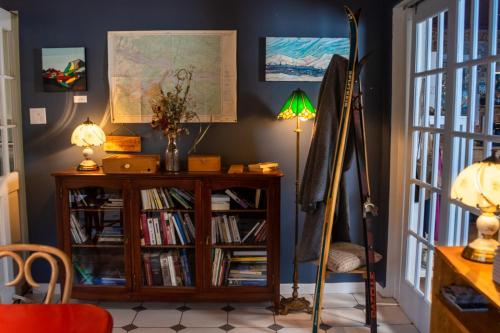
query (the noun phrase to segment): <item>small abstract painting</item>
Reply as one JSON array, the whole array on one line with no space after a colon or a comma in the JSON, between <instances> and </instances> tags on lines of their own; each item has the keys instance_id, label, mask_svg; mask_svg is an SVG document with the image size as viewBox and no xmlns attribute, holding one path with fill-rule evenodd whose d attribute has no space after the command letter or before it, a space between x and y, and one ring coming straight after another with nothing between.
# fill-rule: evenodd
<instances>
[{"instance_id":1,"label":"small abstract painting","mask_svg":"<svg viewBox=\"0 0 500 333\"><path fill-rule=\"evenodd\" d=\"M265 81L321 81L333 55L337 54L347 58L349 54L349 38L307 38L285 37L266 37L266 54L265 77Z\"/></svg>"},{"instance_id":2,"label":"small abstract painting","mask_svg":"<svg viewBox=\"0 0 500 333\"><path fill-rule=\"evenodd\" d=\"M86 67L85 56L85 47L77 47L75 48L42 48L42 74L44 91L49 92L74 91L86 91L87 89Z\"/></svg>"}]
</instances>

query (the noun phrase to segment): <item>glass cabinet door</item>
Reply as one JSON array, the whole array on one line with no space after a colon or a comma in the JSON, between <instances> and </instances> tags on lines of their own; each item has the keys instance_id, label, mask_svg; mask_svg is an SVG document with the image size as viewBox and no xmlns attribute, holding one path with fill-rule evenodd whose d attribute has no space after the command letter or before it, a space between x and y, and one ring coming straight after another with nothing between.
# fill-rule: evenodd
<instances>
[{"instance_id":1,"label":"glass cabinet door","mask_svg":"<svg viewBox=\"0 0 500 333\"><path fill-rule=\"evenodd\" d=\"M146 187L139 189L140 216L136 222L139 226L140 236L141 288L155 288L159 287L166 288L190 288L196 286L195 255L196 221L195 216L195 190L192 188L172 185L174 186Z\"/></svg>"},{"instance_id":2,"label":"glass cabinet door","mask_svg":"<svg viewBox=\"0 0 500 333\"><path fill-rule=\"evenodd\" d=\"M69 200L69 225L72 260L74 271L74 286L127 286L127 279L125 257L125 241L123 203L123 189L100 187L90 187L72 188L68 190Z\"/></svg>"},{"instance_id":3,"label":"glass cabinet door","mask_svg":"<svg viewBox=\"0 0 500 333\"><path fill-rule=\"evenodd\" d=\"M267 191L265 188L235 187L229 186L212 190L211 195L210 247L211 277L210 285L217 288L226 287L268 287L268 238L269 230L267 203Z\"/></svg>"}]
</instances>

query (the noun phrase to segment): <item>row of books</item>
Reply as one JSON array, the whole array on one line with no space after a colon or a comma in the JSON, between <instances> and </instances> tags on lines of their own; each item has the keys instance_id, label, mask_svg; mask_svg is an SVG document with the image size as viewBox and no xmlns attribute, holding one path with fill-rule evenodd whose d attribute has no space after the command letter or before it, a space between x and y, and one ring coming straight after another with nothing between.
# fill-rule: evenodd
<instances>
[{"instance_id":1,"label":"row of books","mask_svg":"<svg viewBox=\"0 0 500 333\"><path fill-rule=\"evenodd\" d=\"M115 224L103 227L103 228L98 235L97 239L97 243L100 244L110 244L114 245L119 244L123 244L124 239L123 232L123 227L121 223L115 223Z\"/></svg>"},{"instance_id":2,"label":"row of books","mask_svg":"<svg viewBox=\"0 0 500 333\"><path fill-rule=\"evenodd\" d=\"M188 212L183 214L179 212L169 213L171 212L154 212L152 213L145 213L141 214L141 245L184 245L193 243L195 239L195 227Z\"/></svg>"},{"instance_id":3,"label":"row of books","mask_svg":"<svg viewBox=\"0 0 500 333\"><path fill-rule=\"evenodd\" d=\"M145 210L152 210L171 209L178 208L179 206L185 209L192 209L194 202L194 195L190 192L184 189L172 187L173 188L160 188L144 189L139 192L141 192L142 208Z\"/></svg>"},{"instance_id":4,"label":"row of books","mask_svg":"<svg viewBox=\"0 0 500 333\"><path fill-rule=\"evenodd\" d=\"M268 173L277 171L280 165L276 162L261 162L263 163L249 164L247 169L251 172Z\"/></svg>"},{"instance_id":5,"label":"row of books","mask_svg":"<svg viewBox=\"0 0 500 333\"><path fill-rule=\"evenodd\" d=\"M243 223L239 223L239 217L234 215L228 215L230 216L224 215L213 216L211 226L212 244L223 243L255 243L267 241L267 236L266 219L252 224L247 222Z\"/></svg>"},{"instance_id":6,"label":"row of books","mask_svg":"<svg viewBox=\"0 0 500 333\"><path fill-rule=\"evenodd\" d=\"M85 230L81 224L79 222L74 213L70 213L70 231L72 236L73 242L73 243L77 244L81 244L87 242L88 238L89 238Z\"/></svg>"},{"instance_id":7,"label":"row of books","mask_svg":"<svg viewBox=\"0 0 500 333\"><path fill-rule=\"evenodd\" d=\"M84 190L74 189L69 191L70 201L70 206L73 208L89 208L87 207L96 208L96 207L103 208L123 208L123 199L120 193L104 193L94 194L90 196Z\"/></svg>"},{"instance_id":8,"label":"row of books","mask_svg":"<svg viewBox=\"0 0 500 333\"><path fill-rule=\"evenodd\" d=\"M172 286L176 287L185 286L193 286L193 278L191 272L189 258L185 249L179 250L172 250L165 252L146 252L142 254L144 269L144 284L148 286Z\"/></svg>"},{"instance_id":9,"label":"row of books","mask_svg":"<svg viewBox=\"0 0 500 333\"><path fill-rule=\"evenodd\" d=\"M212 271L211 282L214 287L227 286L265 286L267 283L267 251L247 250L226 250L219 248L215 248L212 253Z\"/></svg>"}]
</instances>

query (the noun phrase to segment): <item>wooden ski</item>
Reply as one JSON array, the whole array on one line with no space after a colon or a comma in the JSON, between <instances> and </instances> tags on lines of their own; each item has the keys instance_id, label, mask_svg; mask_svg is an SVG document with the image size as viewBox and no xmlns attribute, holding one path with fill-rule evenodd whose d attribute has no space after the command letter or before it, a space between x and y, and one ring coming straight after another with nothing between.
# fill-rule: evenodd
<instances>
[{"instance_id":1,"label":"wooden ski","mask_svg":"<svg viewBox=\"0 0 500 333\"><path fill-rule=\"evenodd\" d=\"M349 7L343 6L349 21L350 35L350 51L348 63L348 70L344 90L343 102L337 137L335 150L331 162L331 168L330 183L326 205L322 236L321 250L318 267L313 308L313 326L312 333L318 333L320 324L320 316L322 308L324 287L326 275L327 263L330 246L332 229L336 204L342 172L349 129L351 114L351 107L352 95L356 72L355 68L357 60L358 33L357 18Z\"/></svg>"},{"instance_id":2,"label":"wooden ski","mask_svg":"<svg viewBox=\"0 0 500 333\"><path fill-rule=\"evenodd\" d=\"M352 109L352 113L354 125L355 145L358 177L359 183L360 201L363 205L363 225L365 248L366 267L365 286L365 291L368 296L366 304L366 324L370 326L370 333L377 333L377 316L376 293L376 283L374 267L375 263L374 248L373 222L372 217L377 215L377 207L372 203L369 179L368 162L367 155L364 116L361 83L359 77L356 82Z\"/></svg>"}]
</instances>

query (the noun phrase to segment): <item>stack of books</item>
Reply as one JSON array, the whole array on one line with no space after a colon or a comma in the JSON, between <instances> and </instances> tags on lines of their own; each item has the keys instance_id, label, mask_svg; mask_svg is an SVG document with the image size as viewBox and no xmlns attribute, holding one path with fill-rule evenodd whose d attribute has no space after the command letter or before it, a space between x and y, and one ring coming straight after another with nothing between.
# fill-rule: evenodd
<instances>
[{"instance_id":1,"label":"stack of books","mask_svg":"<svg viewBox=\"0 0 500 333\"><path fill-rule=\"evenodd\" d=\"M81 244L87 242L88 238L89 238L85 230L79 222L74 213L70 213L70 229L74 244Z\"/></svg>"},{"instance_id":2,"label":"stack of books","mask_svg":"<svg viewBox=\"0 0 500 333\"><path fill-rule=\"evenodd\" d=\"M89 205L86 199L86 194L84 194L79 190L71 190L69 191L70 201L70 205L73 209L74 208L88 207Z\"/></svg>"},{"instance_id":3,"label":"stack of books","mask_svg":"<svg viewBox=\"0 0 500 333\"><path fill-rule=\"evenodd\" d=\"M193 243L195 238L195 226L188 212L183 214L179 212L172 213L166 212L156 212L154 213L142 213L141 216L140 226L141 230L141 245L145 246L158 245L184 245Z\"/></svg>"},{"instance_id":4,"label":"stack of books","mask_svg":"<svg viewBox=\"0 0 500 333\"><path fill-rule=\"evenodd\" d=\"M223 243L257 243L267 241L267 235L266 220L253 223L239 223L239 219L238 216L232 215L229 216L225 215L213 216L212 219L211 231L212 239L212 244Z\"/></svg>"},{"instance_id":5,"label":"stack of books","mask_svg":"<svg viewBox=\"0 0 500 333\"><path fill-rule=\"evenodd\" d=\"M101 208L123 208L123 198L119 197L111 196L101 205Z\"/></svg>"},{"instance_id":6,"label":"stack of books","mask_svg":"<svg viewBox=\"0 0 500 333\"><path fill-rule=\"evenodd\" d=\"M248 169L250 172L267 173L278 171L279 165L277 162L264 162L262 163L250 164L248 165Z\"/></svg>"},{"instance_id":7,"label":"stack of books","mask_svg":"<svg viewBox=\"0 0 500 333\"><path fill-rule=\"evenodd\" d=\"M183 189L179 188L154 188L150 189L145 189L141 190L141 194L142 206L143 210L153 210L172 209L178 206L185 209L192 209L194 202L194 197L193 193Z\"/></svg>"},{"instance_id":8,"label":"stack of books","mask_svg":"<svg viewBox=\"0 0 500 333\"><path fill-rule=\"evenodd\" d=\"M230 210L230 198L228 195L222 194L213 194L211 197L211 207L212 211L219 211Z\"/></svg>"},{"instance_id":9,"label":"stack of books","mask_svg":"<svg viewBox=\"0 0 500 333\"><path fill-rule=\"evenodd\" d=\"M98 236L97 241L98 244L113 244L111 245L123 244L124 237L123 234L123 229L121 224L119 223L113 225L104 227Z\"/></svg>"},{"instance_id":10,"label":"stack of books","mask_svg":"<svg viewBox=\"0 0 500 333\"><path fill-rule=\"evenodd\" d=\"M498 246L496 250L495 256L493 262L493 279L495 283L500 284L500 246Z\"/></svg>"},{"instance_id":11,"label":"stack of books","mask_svg":"<svg viewBox=\"0 0 500 333\"><path fill-rule=\"evenodd\" d=\"M193 281L191 273L189 260L186 249L180 250L173 250L165 252L146 252L142 254L144 273L144 284L148 286L171 286L175 287L188 286L193 286Z\"/></svg>"},{"instance_id":12,"label":"stack of books","mask_svg":"<svg viewBox=\"0 0 500 333\"><path fill-rule=\"evenodd\" d=\"M240 251L241 250L227 251L216 247L213 252L212 265L212 285L218 287L223 285L232 286L267 286L267 251L250 250Z\"/></svg>"}]
</instances>

